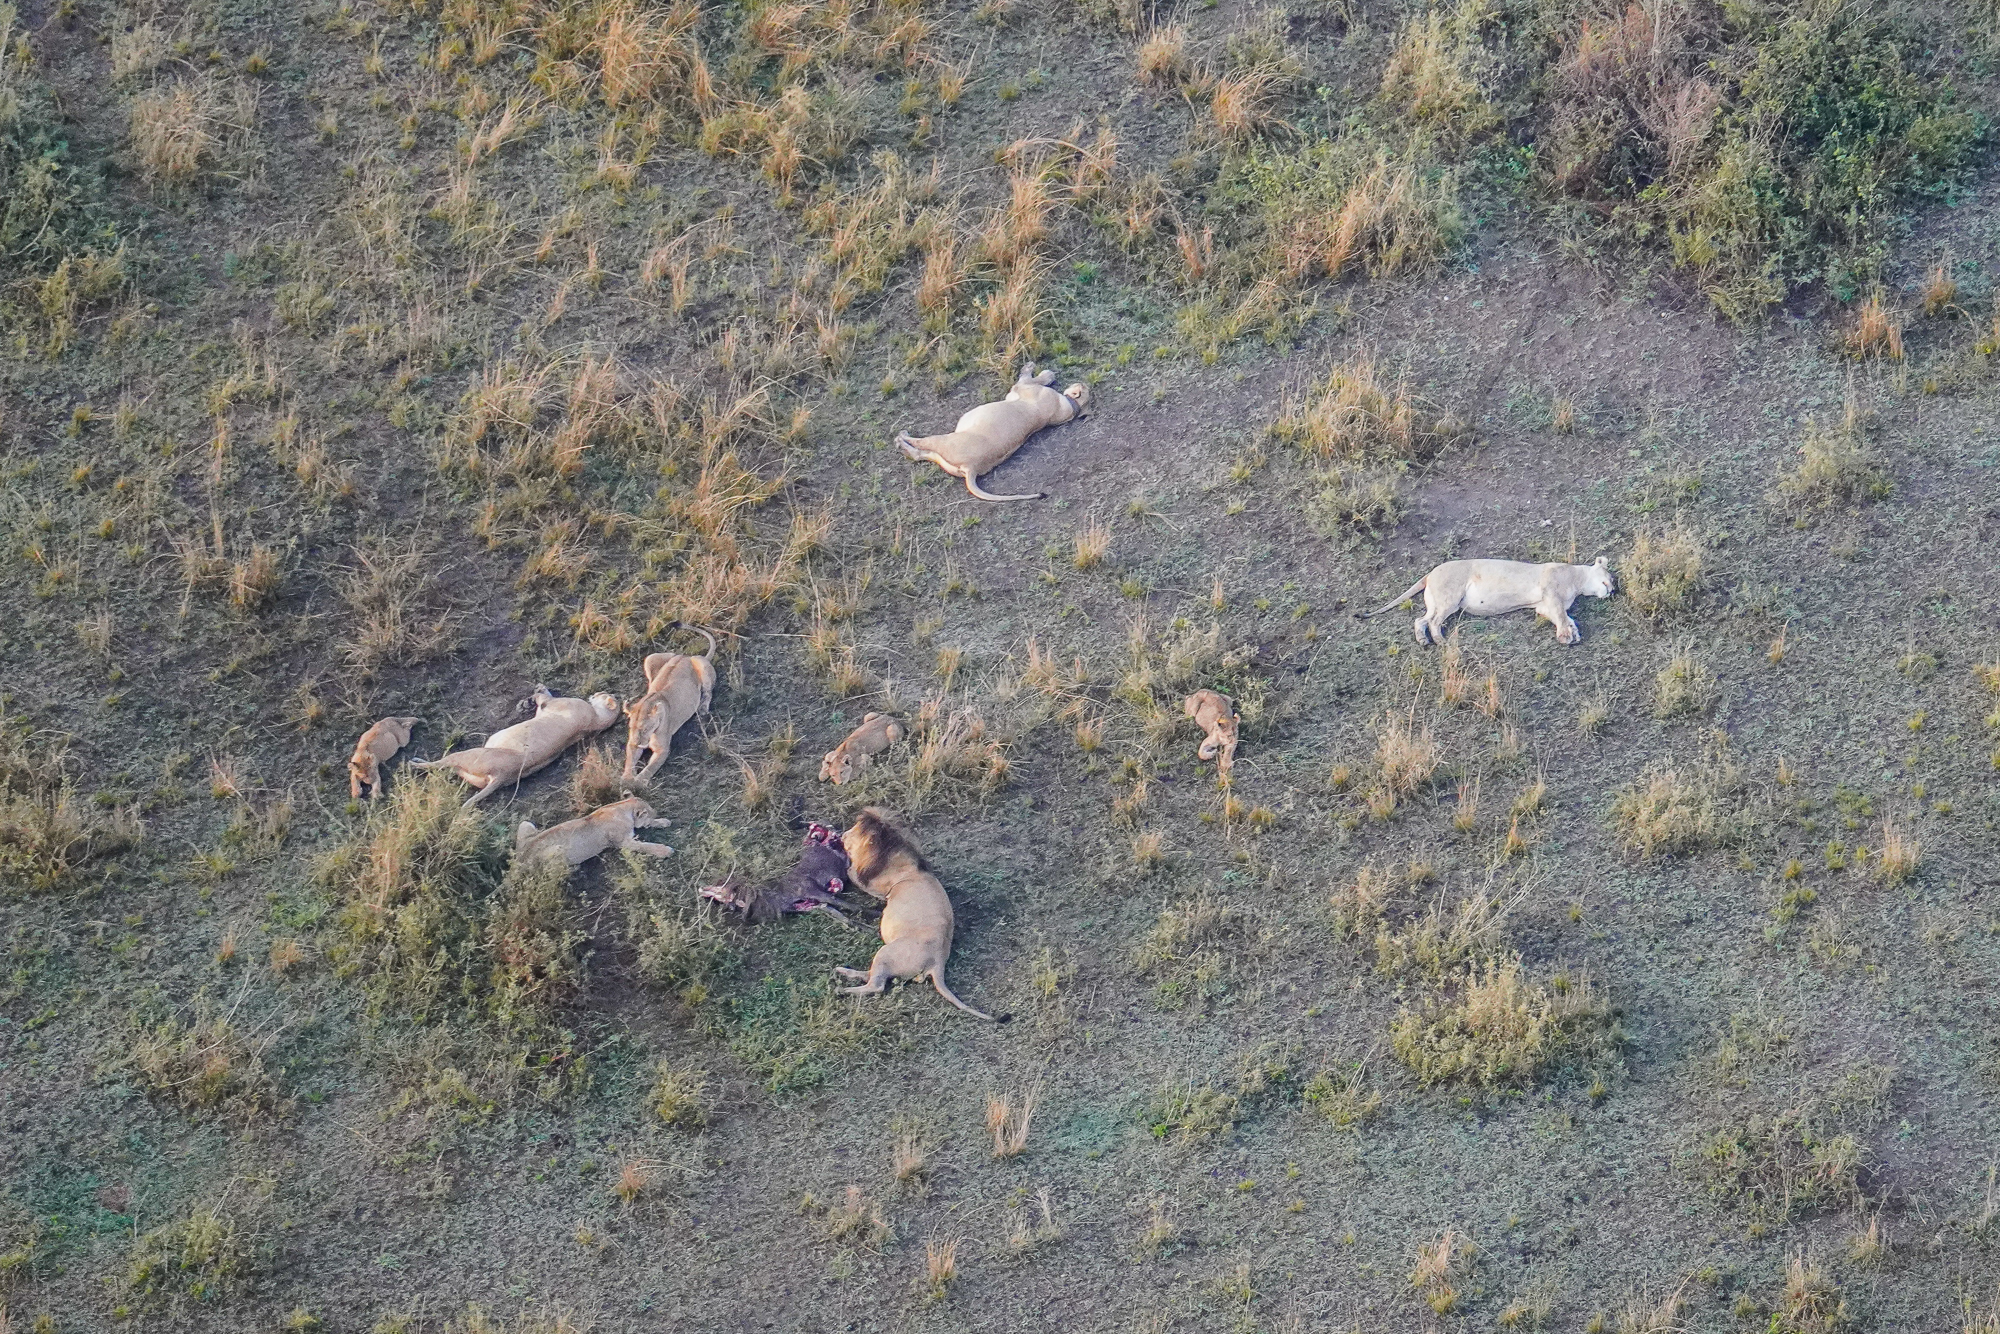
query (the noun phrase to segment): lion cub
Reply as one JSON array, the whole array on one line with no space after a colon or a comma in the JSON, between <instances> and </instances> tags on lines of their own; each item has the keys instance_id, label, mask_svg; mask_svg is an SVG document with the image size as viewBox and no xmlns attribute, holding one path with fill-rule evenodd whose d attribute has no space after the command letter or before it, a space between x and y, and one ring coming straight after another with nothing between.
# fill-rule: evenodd
<instances>
[{"instance_id":1,"label":"lion cub","mask_svg":"<svg viewBox=\"0 0 2000 1334\"><path fill-rule=\"evenodd\" d=\"M637 837L637 829L668 825L667 819L657 817L652 807L640 798L630 796L602 807L583 817L540 830L529 821L522 821L516 830L515 857L519 864L542 859L561 860L572 869L615 847L659 857L670 856L674 850L670 846L643 841Z\"/></svg>"},{"instance_id":2,"label":"lion cub","mask_svg":"<svg viewBox=\"0 0 2000 1334\"><path fill-rule=\"evenodd\" d=\"M838 785L848 783L858 772L872 765L875 756L902 740L906 734L904 726L892 716L868 712L858 727L838 746L824 757L820 776L821 780Z\"/></svg>"},{"instance_id":3,"label":"lion cub","mask_svg":"<svg viewBox=\"0 0 2000 1334\"><path fill-rule=\"evenodd\" d=\"M1229 697L1213 690L1204 689L1186 698L1183 710L1206 734L1197 754L1203 760L1218 759L1218 775L1230 775L1238 739L1239 718Z\"/></svg>"},{"instance_id":4,"label":"lion cub","mask_svg":"<svg viewBox=\"0 0 2000 1334\"><path fill-rule=\"evenodd\" d=\"M709 645L705 654L654 653L643 660L648 692L626 710L629 722L623 782L648 782L668 757L672 738L691 718L710 710L716 678L713 656L717 644L711 632L697 627ZM641 753L650 753L643 769L635 770Z\"/></svg>"},{"instance_id":5,"label":"lion cub","mask_svg":"<svg viewBox=\"0 0 2000 1334\"><path fill-rule=\"evenodd\" d=\"M842 989L845 995L875 995L886 991L892 982L929 978L940 995L955 1006L984 1020L994 1018L964 1003L950 990L941 974L951 951L955 922L951 902L915 844L879 808L866 808L842 837L857 885L870 895L885 901L879 929L884 943L866 972L837 966L836 974L862 984Z\"/></svg>"},{"instance_id":6,"label":"lion cub","mask_svg":"<svg viewBox=\"0 0 2000 1334\"><path fill-rule=\"evenodd\" d=\"M357 799L365 796L373 800L381 791L380 766L409 743L413 729L421 720L415 717L389 717L377 721L363 733L356 743L349 763L351 796Z\"/></svg>"}]
</instances>

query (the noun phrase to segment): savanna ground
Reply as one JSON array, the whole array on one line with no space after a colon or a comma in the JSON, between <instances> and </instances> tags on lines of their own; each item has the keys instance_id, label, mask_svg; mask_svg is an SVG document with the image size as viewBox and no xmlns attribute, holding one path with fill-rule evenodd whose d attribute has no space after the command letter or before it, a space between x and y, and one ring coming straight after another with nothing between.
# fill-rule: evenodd
<instances>
[{"instance_id":1,"label":"savanna ground","mask_svg":"<svg viewBox=\"0 0 2000 1334\"><path fill-rule=\"evenodd\" d=\"M1470 0L1441 5L858 0L830 3L37 4L0 10L1 650L0 1330L1705 1330L2000 1330L1996 1156L2000 670L1992 553L2000 532L2000 189L1986 163L2000 13L1977 2ZM693 643L676 622L718 632L723 685L651 789L676 857L602 861L562 881L507 869L508 825L562 819L617 794L615 732L470 815L453 780L393 765L383 801L349 802L343 759L374 717L413 713L422 757L504 726L533 684L631 696L644 652ZM843 819L870 801L904 813L957 902L956 989L1013 1021L988 1026L915 987L859 1006L831 994L830 964L862 964L873 938L815 918L744 930L698 902L696 886L788 864L800 815ZM1620 595L1578 605L1578 646L1525 617L1462 624L1444 649L1415 647L1405 611L1355 623L1442 557L1611 560ZM1033 356L1095 386L1094 414L1036 438L988 484L1049 499L989 506L890 447L896 430L939 431ZM818 758L869 708L905 717L912 736L848 788L817 783ZM1237 698L1245 732L1231 785L1196 760L1180 697L1203 685Z\"/></svg>"}]
</instances>

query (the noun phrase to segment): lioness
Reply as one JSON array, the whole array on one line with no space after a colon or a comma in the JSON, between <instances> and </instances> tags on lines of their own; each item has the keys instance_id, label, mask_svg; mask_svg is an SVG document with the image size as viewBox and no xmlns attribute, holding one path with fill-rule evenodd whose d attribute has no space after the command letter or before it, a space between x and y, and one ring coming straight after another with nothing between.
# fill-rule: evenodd
<instances>
[{"instance_id":1,"label":"lioness","mask_svg":"<svg viewBox=\"0 0 2000 1334\"><path fill-rule=\"evenodd\" d=\"M452 753L432 761L411 761L411 767L426 769L440 767L452 768L460 778L479 790L464 805L471 806L549 765L577 740L608 728L620 715L618 698L605 692L586 699L555 697L545 685L538 684L531 697L537 709L534 717L491 734L482 746Z\"/></svg>"},{"instance_id":2,"label":"lioness","mask_svg":"<svg viewBox=\"0 0 2000 1334\"><path fill-rule=\"evenodd\" d=\"M675 851L670 846L639 840L637 829L668 825L645 800L628 795L622 800L596 809L586 816L543 829L523 820L516 830L515 857L518 864L542 858L562 860L572 869L611 849L622 848L664 858Z\"/></svg>"},{"instance_id":3,"label":"lioness","mask_svg":"<svg viewBox=\"0 0 2000 1334\"><path fill-rule=\"evenodd\" d=\"M696 627L708 642L707 654L653 653L643 660L648 692L628 708L629 728L623 778L627 783L648 781L668 757L672 737L693 717L710 709L717 674L712 659L717 645L710 631ZM641 752L651 752L643 770L635 771Z\"/></svg>"},{"instance_id":4,"label":"lioness","mask_svg":"<svg viewBox=\"0 0 2000 1334\"><path fill-rule=\"evenodd\" d=\"M1580 631L1567 612L1577 596L1606 597L1616 593L1615 582L1603 556L1590 565L1558 563L1538 564L1490 559L1449 561L1439 565L1391 602L1371 612L1357 613L1357 619L1366 619L1390 610L1424 592L1426 613L1412 624L1418 643L1442 642L1445 624L1459 611L1476 616L1496 616L1529 607L1555 626L1558 643L1573 644L1580 640Z\"/></svg>"},{"instance_id":5,"label":"lioness","mask_svg":"<svg viewBox=\"0 0 2000 1334\"><path fill-rule=\"evenodd\" d=\"M861 724L838 746L824 757L820 776L821 780L838 785L847 783L861 770L870 766L875 756L903 739L906 733L904 726L892 716L870 712L865 714Z\"/></svg>"},{"instance_id":6,"label":"lioness","mask_svg":"<svg viewBox=\"0 0 2000 1334\"><path fill-rule=\"evenodd\" d=\"M960 418L952 434L915 438L903 431L895 441L908 458L933 462L949 475L961 478L972 495L986 501L1014 501L1040 499L1043 494L993 495L981 488L977 478L1006 461L1033 434L1046 426L1067 422L1082 415L1090 397L1087 385L1076 382L1060 393L1051 388L1057 375L1052 370L1037 372L1033 363L1027 363L1004 400L975 406Z\"/></svg>"},{"instance_id":7,"label":"lioness","mask_svg":"<svg viewBox=\"0 0 2000 1334\"><path fill-rule=\"evenodd\" d=\"M357 799L367 796L372 800L381 791L380 766L410 742L412 730L421 720L414 717L389 717L377 721L363 733L356 743L349 762L351 796Z\"/></svg>"},{"instance_id":8,"label":"lioness","mask_svg":"<svg viewBox=\"0 0 2000 1334\"><path fill-rule=\"evenodd\" d=\"M1184 713L1195 721L1206 734L1197 754L1201 760L1218 759L1218 773L1225 776L1230 773L1238 740L1239 717L1230 698L1215 691L1204 689L1190 696L1184 701Z\"/></svg>"},{"instance_id":9,"label":"lioness","mask_svg":"<svg viewBox=\"0 0 2000 1334\"><path fill-rule=\"evenodd\" d=\"M951 950L955 920L950 900L917 848L880 808L865 808L842 837L857 885L870 895L885 901L879 930L884 943L866 972L837 966L835 972L862 985L840 989L847 995L874 995L886 991L892 982L929 978L941 996L959 1008L984 1020L993 1018L958 999L941 975Z\"/></svg>"}]
</instances>

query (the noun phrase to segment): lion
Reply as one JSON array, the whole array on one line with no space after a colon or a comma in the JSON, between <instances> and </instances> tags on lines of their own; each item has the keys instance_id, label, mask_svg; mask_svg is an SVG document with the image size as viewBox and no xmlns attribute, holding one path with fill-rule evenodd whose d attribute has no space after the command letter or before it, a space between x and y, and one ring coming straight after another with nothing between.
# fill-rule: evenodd
<instances>
[{"instance_id":1,"label":"lion","mask_svg":"<svg viewBox=\"0 0 2000 1334\"><path fill-rule=\"evenodd\" d=\"M855 730L823 758L820 780L839 785L849 782L858 772L872 765L874 756L901 741L907 733L900 721L889 715L869 712Z\"/></svg>"},{"instance_id":2,"label":"lion","mask_svg":"<svg viewBox=\"0 0 2000 1334\"><path fill-rule=\"evenodd\" d=\"M372 800L381 792L380 766L409 744L413 728L422 721L415 717L389 717L377 721L363 733L356 743L349 762L351 796L357 800L365 796Z\"/></svg>"},{"instance_id":3,"label":"lion","mask_svg":"<svg viewBox=\"0 0 2000 1334\"><path fill-rule=\"evenodd\" d=\"M1238 742L1239 717L1229 697L1213 690L1203 689L1184 700L1183 710L1206 734L1198 750L1199 759L1205 760L1218 759L1218 775L1229 776Z\"/></svg>"},{"instance_id":4,"label":"lion","mask_svg":"<svg viewBox=\"0 0 2000 1334\"><path fill-rule=\"evenodd\" d=\"M642 799L628 794L622 800L600 807L585 816L540 830L532 822L522 821L516 830L515 859L518 865L541 859L561 859L569 869L575 868L615 847L664 858L674 853L673 847L638 839L637 829L665 826L670 822L656 815L652 807Z\"/></svg>"},{"instance_id":5,"label":"lion","mask_svg":"<svg viewBox=\"0 0 2000 1334\"><path fill-rule=\"evenodd\" d=\"M1577 596L1608 597L1616 592L1615 582L1604 557L1589 565L1558 563L1539 564L1489 559L1448 561L1437 566L1399 597L1374 611L1356 614L1360 620L1384 613L1424 592L1426 614L1412 623L1418 643L1442 643L1445 624L1458 612L1484 617L1530 608L1555 626L1557 642L1568 645L1580 641L1580 630L1567 612Z\"/></svg>"},{"instance_id":6,"label":"lion","mask_svg":"<svg viewBox=\"0 0 2000 1334\"><path fill-rule=\"evenodd\" d=\"M448 754L433 761L411 761L413 769L450 768L462 779L479 790L464 804L471 807L549 765L576 741L610 727L621 714L618 698L603 692L586 699L555 697L546 685L538 684L531 697L536 709L535 717L493 733L482 746Z\"/></svg>"},{"instance_id":7,"label":"lion","mask_svg":"<svg viewBox=\"0 0 2000 1334\"><path fill-rule=\"evenodd\" d=\"M994 495L981 488L977 479L1010 458L1029 437L1046 426L1067 422L1083 415L1090 397L1087 385L1075 382L1059 393L1052 388L1056 377L1054 370L1037 372L1032 361L1025 366L1004 400L979 405L962 415L951 434L914 438L902 431L895 442L909 459L933 462L948 474L962 479L971 495L986 501L1018 501L1040 499L1044 494Z\"/></svg>"},{"instance_id":8,"label":"lion","mask_svg":"<svg viewBox=\"0 0 2000 1334\"><path fill-rule=\"evenodd\" d=\"M691 718L710 710L716 678L713 656L717 643L709 630L697 628L709 645L706 654L652 653L643 662L648 692L626 710L629 723L623 782L648 782L668 757L672 738ZM635 772L641 752L651 753L643 769Z\"/></svg>"},{"instance_id":9,"label":"lion","mask_svg":"<svg viewBox=\"0 0 2000 1334\"><path fill-rule=\"evenodd\" d=\"M913 842L878 807L865 808L842 837L857 885L866 893L885 902L879 928L884 943L866 972L838 966L834 972L861 985L840 989L845 994L861 996L884 993L892 982L929 979L943 999L974 1016L991 1021L994 1017L971 1007L951 992L942 975L951 950L956 920L948 896Z\"/></svg>"}]
</instances>

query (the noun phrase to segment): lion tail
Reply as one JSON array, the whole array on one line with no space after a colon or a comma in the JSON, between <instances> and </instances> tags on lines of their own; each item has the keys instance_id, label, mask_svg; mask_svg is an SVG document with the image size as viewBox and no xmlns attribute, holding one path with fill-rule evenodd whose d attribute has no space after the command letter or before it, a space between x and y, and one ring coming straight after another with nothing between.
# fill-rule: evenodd
<instances>
[{"instance_id":1,"label":"lion tail","mask_svg":"<svg viewBox=\"0 0 2000 1334\"><path fill-rule=\"evenodd\" d=\"M1370 612L1358 612L1354 615L1357 620L1364 620L1391 610L1414 598L1426 588L1429 577L1428 573L1404 592L1388 603Z\"/></svg>"}]
</instances>

